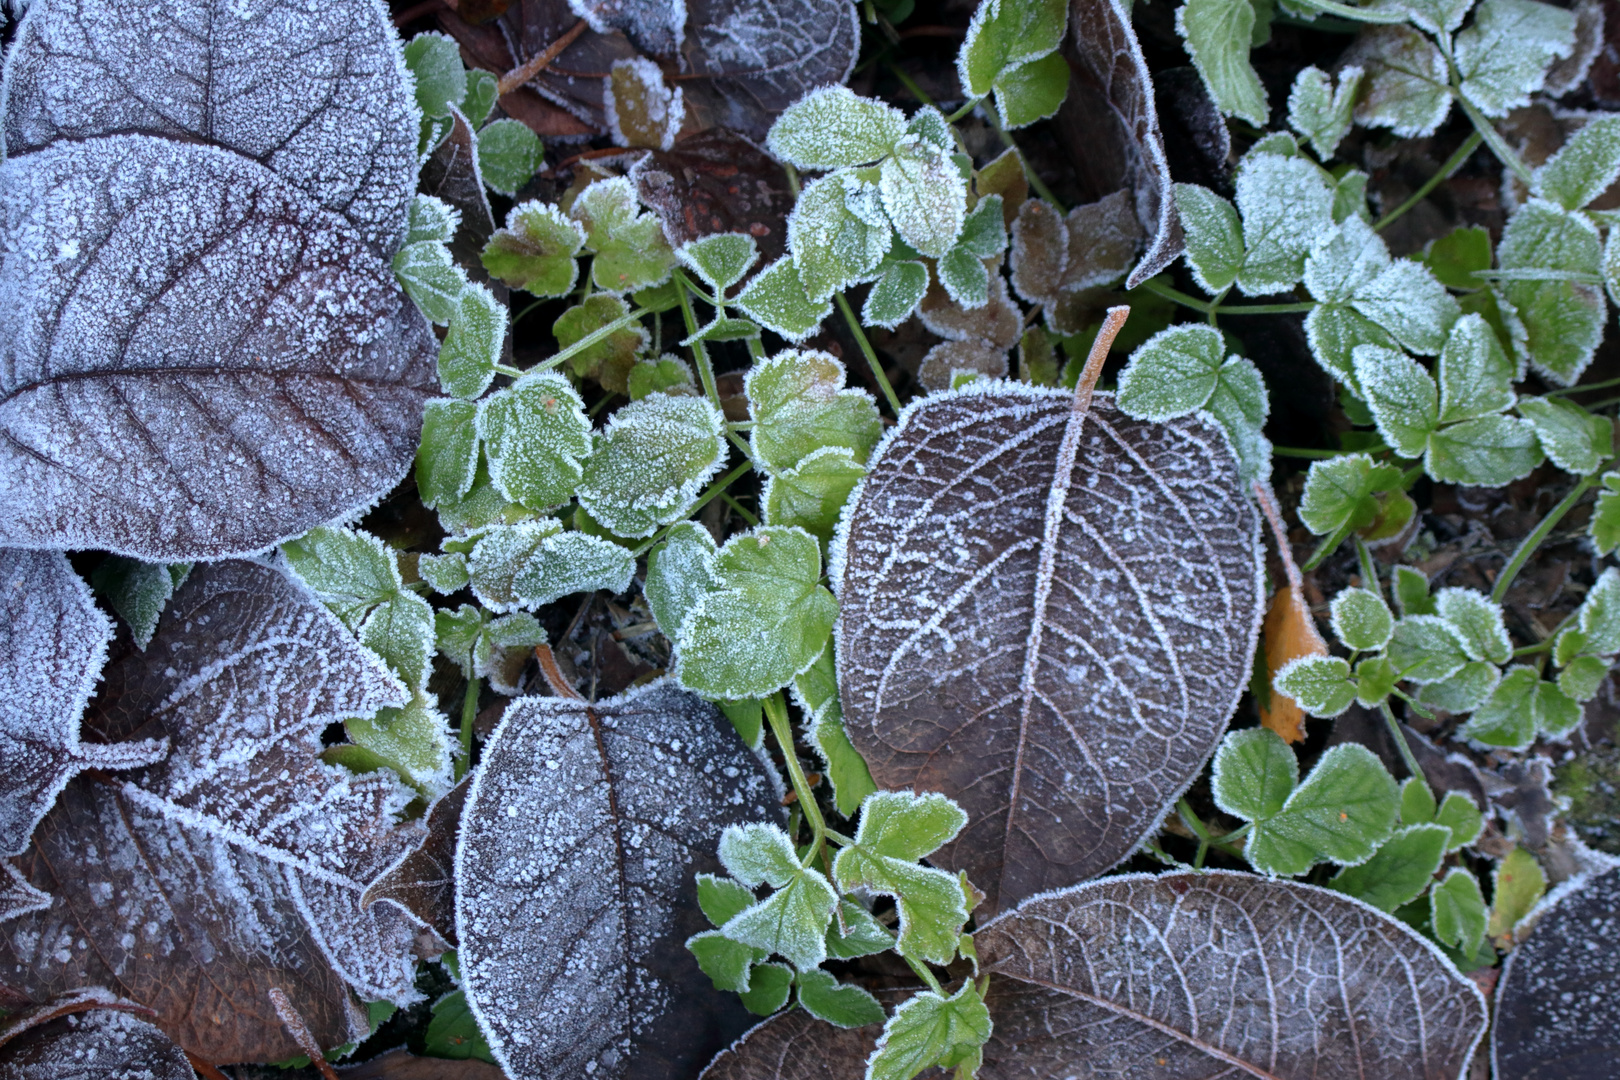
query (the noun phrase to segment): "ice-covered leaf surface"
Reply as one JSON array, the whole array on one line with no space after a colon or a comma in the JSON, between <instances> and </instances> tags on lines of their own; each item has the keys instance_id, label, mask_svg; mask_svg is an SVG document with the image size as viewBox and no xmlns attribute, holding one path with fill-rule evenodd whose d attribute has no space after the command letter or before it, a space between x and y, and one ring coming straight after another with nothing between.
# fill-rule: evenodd
<instances>
[{"instance_id":1,"label":"ice-covered leaf surface","mask_svg":"<svg viewBox=\"0 0 1620 1080\"><path fill-rule=\"evenodd\" d=\"M701 488L725 463L726 451L722 438L724 419L706 399L656 394L620 408L595 440L578 492L581 505L597 520L620 537L651 536L659 526L684 517Z\"/></svg>"},{"instance_id":2,"label":"ice-covered leaf surface","mask_svg":"<svg viewBox=\"0 0 1620 1080\"><path fill-rule=\"evenodd\" d=\"M95 605L87 587L60 553L0 549L0 597L4 598L5 619L0 628L0 740L0 776L4 776L0 812L0 855L16 855L26 850L35 825L47 814L56 796L74 775L85 769L118 770L151 763L168 750L162 741L114 745L81 742L80 719L98 683L112 631L111 622Z\"/></svg>"},{"instance_id":3,"label":"ice-covered leaf surface","mask_svg":"<svg viewBox=\"0 0 1620 1080\"><path fill-rule=\"evenodd\" d=\"M483 758L468 797L456 859L456 904L462 968L468 999L508 1076L528 1078L686 1075L747 1028L747 1015L733 999L717 997L683 942L709 925L698 904L697 874L720 870L714 853L724 826L776 817L777 783L713 706L665 681L595 704L553 698L525 698L509 707Z\"/></svg>"},{"instance_id":4,"label":"ice-covered leaf surface","mask_svg":"<svg viewBox=\"0 0 1620 1080\"><path fill-rule=\"evenodd\" d=\"M880 788L942 791L968 810L969 826L938 858L945 867L965 870L994 906L1100 873L1129 853L1206 760L1248 677L1260 612L1257 517L1245 498L1227 439L1211 422L1194 416L1159 424L1130 420L1102 393L1072 422L1071 395L996 384L931 398L909 408L879 449L834 542L834 576L840 599L837 660L846 724Z\"/></svg>"},{"instance_id":5,"label":"ice-covered leaf surface","mask_svg":"<svg viewBox=\"0 0 1620 1080\"><path fill-rule=\"evenodd\" d=\"M1575 17L1572 12L1535 0L1482 0L1474 14L1474 24L1458 34L1454 46L1454 57L1460 81L1460 92L1488 116L1496 117L1529 102L1530 94L1540 89L1553 60L1571 55L1575 39Z\"/></svg>"},{"instance_id":6,"label":"ice-covered leaf surface","mask_svg":"<svg viewBox=\"0 0 1620 1080\"><path fill-rule=\"evenodd\" d=\"M467 563L471 586L481 603L495 612L509 612L519 608L535 609L571 593L604 589L617 593L627 587L634 570L634 561L625 549L600 537L573 530L565 530L557 519L544 518L506 526L494 525L476 534Z\"/></svg>"},{"instance_id":7,"label":"ice-covered leaf surface","mask_svg":"<svg viewBox=\"0 0 1620 1080\"><path fill-rule=\"evenodd\" d=\"M1210 96L1223 113L1237 116L1257 125L1264 125L1268 117L1267 94L1248 58L1256 14L1252 4L1230 0L1190 0L1177 13L1176 27L1196 65Z\"/></svg>"},{"instance_id":8,"label":"ice-covered leaf surface","mask_svg":"<svg viewBox=\"0 0 1620 1080\"><path fill-rule=\"evenodd\" d=\"M33 885L53 896L51 906L0 926L0 981L36 1000L82 986L105 986L156 1011L165 1033L213 1061L280 1060L297 1053L265 995L272 985L284 989L324 1046L339 1045L355 1034L349 987L368 999L413 1000L412 926L394 906L361 904L365 885L415 842L416 828L395 821L411 794L386 769L360 776L321 762L322 732L332 723L403 702L403 688L315 598L274 569L249 562L226 562L198 568L179 590L145 653L130 651L112 662L85 726L115 745L166 736L172 749L162 761L101 783L80 777L65 789L18 864Z\"/></svg>"},{"instance_id":9,"label":"ice-covered leaf surface","mask_svg":"<svg viewBox=\"0 0 1620 1080\"><path fill-rule=\"evenodd\" d=\"M1283 1078L1377 1076L1397 1080L1449 1080L1462 1074L1485 1027L1485 1005L1480 993L1433 946L1408 927L1362 904L1310 886L1215 870L1204 874L1132 875L1107 879L1028 901L975 933L981 966L992 972L990 1006L996 1029L982 1076L1106 1074L1148 1070L1175 1080L1246 1074Z\"/></svg>"},{"instance_id":10,"label":"ice-covered leaf surface","mask_svg":"<svg viewBox=\"0 0 1620 1080\"><path fill-rule=\"evenodd\" d=\"M1447 83L1446 59L1428 38L1409 27L1396 24L1365 29L1344 56L1342 61L1365 69L1365 81L1354 108L1354 120L1363 126L1386 127L1401 137L1425 136L1433 133L1450 112L1452 100Z\"/></svg>"},{"instance_id":11,"label":"ice-covered leaf surface","mask_svg":"<svg viewBox=\"0 0 1620 1080\"><path fill-rule=\"evenodd\" d=\"M158 1028L128 1011L103 1008L73 1013L31 1027L4 1041L0 1053L0 1074L11 1080L123 1080L191 1080L196 1075L184 1051Z\"/></svg>"}]
</instances>

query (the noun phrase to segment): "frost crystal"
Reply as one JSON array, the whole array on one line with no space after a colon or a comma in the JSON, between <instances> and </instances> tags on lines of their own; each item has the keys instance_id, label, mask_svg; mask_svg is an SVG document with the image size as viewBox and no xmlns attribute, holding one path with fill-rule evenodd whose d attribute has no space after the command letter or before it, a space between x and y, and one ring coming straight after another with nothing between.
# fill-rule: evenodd
<instances>
[{"instance_id":1,"label":"frost crystal","mask_svg":"<svg viewBox=\"0 0 1620 1080\"><path fill-rule=\"evenodd\" d=\"M569 594L604 589L617 594L628 587L635 563L626 550L602 538L575 531L565 531L555 519L548 518L505 526L493 526L472 534L476 541L467 562L473 592L484 606L499 613L522 608L533 610Z\"/></svg>"},{"instance_id":2,"label":"frost crystal","mask_svg":"<svg viewBox=\"0 0 1620 1080\"><path fill-rule=\"evenodd\" d=\"M616 412L603 432L598 434L578 491L579 502L601 525L623 537L650 537L660 526L684 517L701 488L725 463L724 418L706 399L658 394L626 405Z\"/></svg>"}]
</instances>

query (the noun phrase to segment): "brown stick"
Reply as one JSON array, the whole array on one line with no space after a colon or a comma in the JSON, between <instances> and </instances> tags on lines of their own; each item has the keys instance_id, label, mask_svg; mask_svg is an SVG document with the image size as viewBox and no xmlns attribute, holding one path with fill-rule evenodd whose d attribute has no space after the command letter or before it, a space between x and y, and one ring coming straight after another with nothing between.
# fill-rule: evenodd
<instances>
[{"instance_id":1,"label":"brown stick","mask_svg":"<svg viewBox=\"0 0 1620 1080\"><path fill-rule=\"evenodd\" d=\"M1114 340L1125 324L1130 310L1129 306L1121 305L1107 308L1106 316L1088 355L1086 364L1076 385L1073 407L1075 412L1088 413L1094 389Z\"/></svg>"},{"instance_id":2,"label":"brown stick","mask_svg":"<svg viewBox=\"0 0 1620 1080\"><path fill-rule=\"evenodd\" d=\"M339 1080L335 1071L324 1058L322 1049L286 993L278 987L268 989L268 996L278 1016L296 1043L311 1060L326 1080Z\"/></svg>"},{"instance_id":3,"label":"brown stick","mask_svg":"<svg viewBox=\"0 0 1620 1080\"><path fill-rule=\"evenodd\" d=\"M543 643L535 646L535 653L542 674L549 687L556 696L568 699L582 701L586 700L566 678L562 672L553 652L548 644Z\"/></svg>"},{"instance_id":4,"label":"brown stick","mask_svg":"<svg viewBox=\"0 0 1620 1080\"><path fill-rule=\"evenodd\" d=\"M547 48L524 64L501 77L497 85L498 96L504 96L523 86L541 72L582 34L587 27L586 21L581 19L571 28L552 42Z\"/></svg>"},{"instance_id":5,"label":"brown stick","mask_svg":"<svg viewBox=\"0 0 1620 1080\"><path fill-rule=\"evenodd\" d=\"M1257 479L1253 484L1254 493L1273 534L1280 557L1284 565L1289 587L1293 589L1296 596L1302 596L1302 576L1294 561L1285 526L1271 489Z\"/></svg>"},{"instance_id":6,"label":"brown stick","mask_svg":"<svg viewBox=\"0 0 1620 1080\"><path fill-rule=\"evenodd\" d=\"M190 1064L196 1072L206 1080L231 1080L219 1068L189 1051L183 1051L186 1055Z\"/></svg>"}]
</instances>

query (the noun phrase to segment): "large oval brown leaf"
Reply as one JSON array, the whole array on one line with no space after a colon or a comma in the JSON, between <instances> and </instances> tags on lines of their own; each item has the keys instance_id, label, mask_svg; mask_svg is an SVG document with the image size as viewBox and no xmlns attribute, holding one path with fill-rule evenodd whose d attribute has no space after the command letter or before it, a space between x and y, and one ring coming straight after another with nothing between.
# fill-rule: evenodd
<instances>
[{"instance_id":1,"label":"large oval brown leaf","mask_svg":"<svg viewBox=\"0 0 1620 1080\"><path fill-rule=\"evenodd\" d=\"M1493 1075L1499 1080L1593 1080L1614 1075L1620 1052L1620 901L1620 870L1611 870L1580 883L1555 897L1536 917L1531 935L1509 955L1496 993L1497 1003L1492 1038Z\"/></svg>"},{"instance_id":2,"label":"large oval brown leaf","mask_svg":"<svg viewBox=\"0 0 1620 1080\"><path fill-rule=\"evenodd\" d=\"M835 541L834 578L840 601L836 656L846 724L880 788L942 791L964 805L970 825L935 861L966 872L995 908L1100 874L1132 853L1204 765L1247 683L1263 601L1257 513L1243 495L1230 445L1213 421L1198 416L1155 425L1124 417L1107 394L1095 394L1070 467L1058 466L1072 412L1070 394L996 382L926 399L908 408L873 456L869 475L847 507Z\"/></svg>"},{"instance_id":3,"label":"large oval brown leaf","mask_svg":"<svg viewBox=\"0 0 1620 1080\"><path fill-rule=\"evenodd\" d=\"M725 826L780 817L779 784L716 708L665 679L600 703L533 697L513 701L486 749L464 808L456 859L456 916L465 993L496 1058L514 1080L648 1080L688 1076L749 1025L734 996L717 994L683 945L688 936L710 928L697 904L695 874L721 872L714 851Z\"/></svg>"},{"instance_id":4,"label":"large oval brown leaf","mask_svg":"<svg viewBox=\"0 0 1620 1080\"><path fill-rule=\"evenodd\" d=\"M1078 1076L1196 1080L1249 1077L1265 1080L1460 1080L1485 1029L1485 1004L1477 988L1431 945L1405 925L1342 894L1247 874L1215 872L1114 877L1031 899L985 926L974 937L990 985L986 998L994 1026L979 1080L1062 1080ZM881 1028L838 1032L796 1010L760 1025L712 1063L702 1080L858 1080Z\"/></svg>"},{"instance_id":5,"label":"large oval brown leaf","mask_svg":"<svg viewBox=\"0 0 1620 1080\"><path fill-rule=\"evenodd\" d=\"M433 390L434 337L394 281L388 262L401 237L414 182L416 126L408 82L382 5L370 0L304 5L193 0L177 6L120 0L83 6L48 0L32 5L5 63L5 159L0 171L0 354L0 541L23 548L104 548L158 562L253 552L375 500L403 475L413 458L423 405Z\"/></svg>"},{"instance_id":6,"label":"large oval brown leaf","mask_svg":"<svg viewBox=\"0 0 1620 1080\"><path fill-rule=\"evenodd\" d=\"M27 1029L0 1047L0 1077L4 1080L194 1080L195 1073L184 1052L156 1027L132 1013L110 1009L73 1013Z\"/></svg>"}]
</instances>

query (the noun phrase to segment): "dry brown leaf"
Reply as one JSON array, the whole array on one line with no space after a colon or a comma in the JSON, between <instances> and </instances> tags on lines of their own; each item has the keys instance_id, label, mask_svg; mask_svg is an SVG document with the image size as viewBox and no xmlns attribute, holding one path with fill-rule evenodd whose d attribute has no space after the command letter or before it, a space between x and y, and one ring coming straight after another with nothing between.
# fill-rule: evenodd
<instances>
[{"instance_id":1,"label":"dry brown leaf","mask_svg":"<svg viewBox=\"0 0 1620 1080\"><path fill-rule=\"evenodd\" d=\"M1289 661L1299 657L1327 655L1328 650L1300 593L1290 586L1283 586L1273 596L1263 624L1263 644L1268 681ZM1263 700L1259 703L1261 723L1292 744L1305 739L1305 713L1293 699L1274 690L1269 694L1269 703Z\"/></svg>"},{"instance_id":2,"label":"dry brown leaf","mask_svg":"<svg viewBox=\"0 0 1620 1080\"><path fill-rule=\"evenodd\" d=\"M1005 378L1009 371L1007 352L979 341L947 341L934 346L924 357L918 369L918 381L929 390L939 391L950 389L955 375L959 373L975 373L993 379Z\"/></svg>"}]
</instances>

